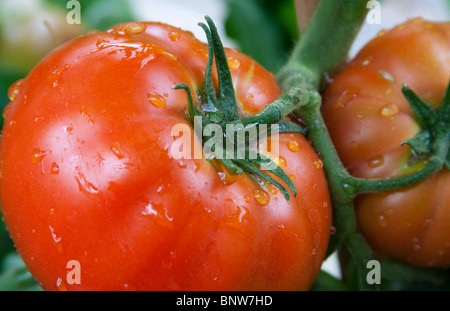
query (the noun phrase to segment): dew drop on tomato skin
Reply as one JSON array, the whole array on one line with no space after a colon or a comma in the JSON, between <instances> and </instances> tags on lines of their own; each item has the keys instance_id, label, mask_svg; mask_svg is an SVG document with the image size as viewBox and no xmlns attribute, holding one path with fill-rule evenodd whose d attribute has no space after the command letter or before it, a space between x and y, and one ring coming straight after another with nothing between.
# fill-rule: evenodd
<instances>
[{"instance_id":1,"label":"dew drop on tomato skin","mask_svg":"<svg viewBox=\"0 0 450 311\"><path fill-rule=\"evenodd\" d=\"M67 291L67 286L64 281L61 277L58 277L56 281L56 289L59 291Z\"/></svg>"},{"instance_id":2,"label":"dew drop on tomato skin","mask_svg":"<svg viewBox=\"0 0 450 311\"><path fill-rule=\"evenodd\" d=\"M345 105L357 97L360 93L360 88L355 86L356 87L350 87L343 91L341 95L339 96L334 105L335 109L341 109L345 107Z\"/></svg>"},{"instance_id":3,"label":"dew drop on tomato skin","mask_svg":"<svg viewBox=\"0 0 450 311\"><path fill-rule=\"evenodd\" d=\"M54 161L51 165L50 173L54 175L59 174L59 167L57 163L55 162Z\"/></svg>"},{"instance_id":4,"label":"dew drop on tomato skin","mask_svg":"<svg viewBox=\"0 0 450 311\"><path fill-rule=\"evenodd\" d=\"M146 28L145 24L144 24L140 22L130 22L125 25L124 30L129 34L138 34L144 32Z\"/></svg>"},{"instance_id":5,"label":"dew drop on tomato skin","mask_svg":"<svg viewBox=\"0 0 450 311\"><path fill-rule=\"evenodd\" d=\"M164 203L148 203L145 207L143 212L140 214L144 217L150 219L158 225L159 225L168 229L172 230L174 229L173 218L168 215L168 212L164 205Z\"/></svg>"},{"instance_id":6,"label":"dew drop on tomato skin","mask_svg":"<svg viewBox=\"0 0 450 311\"><path fill-rule=\"evenodd\" d=\"M125 157L122 151L120 144L118 142L114 142L111 146L111 149L115 156L119 159L123 159Z\"/></svg>"},{"instance_id":7,"label":"dew drop on tomato skin","mask_svg":"<svg viewBox=\"0 0 450 311\"><path fill-rule=\"evenodd\" d=\"M36 164L42 161L42 160L47 154L47 152L39 149L40 148L34 148L32 152L31 162L32 164Z\"/></svg>"},{"instance_id":8,"label":"dew drop on tomato skin","mask_svg":"<svg viewBox=\"0 0 450 311\"><path fill-rule=\"evenodd\" d=\"M54 228L51 226L49 226L50 231L53 242L53 244L58 252L58 253L63 254L64 252L62 244L62 238L56 234Z\"/></svg>"},{"instance_id":9,"label":"dew drop on tomato skin","mask_svg":"<svg viewBox=\"0 0 450 311\"><path fill-rule=\"evenodd\" d=\"M147 98L150 103L157 108L162 109L166 108L167 103L164 97L158 94L153 92L149 92L147 95Z\"/></svg>"},{"instance_id":10,"label":"dew drop on tomato skin","mask_svg":"<svg viewBox=\"0 0 450 311\"><path fill-rule=\"evenodd\" d=\"M16 99L21 90L23 85L24 79L20 79L12 84L9 88L8 91L8 98L12 101Z\"/></svg>"},{"instance_id":11,"label":"dew drop on tomato skin","mask_svg":"<svg viewBox=\"0 0 450 311\"><path fill-rule=\"evenodd\" d=\"M69 135L73 134L74 130L72 125L67 125L63 126L63 129L66 134Z\"/></svg>"},{"instance_id":12,"label":"dew drop on tomato skin","mask_svg":"<svg viewBox=\"0 0 450 311\"><path fill-rule=\"evenodd\" d=\"M385 215L384 214L380 214L379 216L378 214L378 222L381 227L387 227L388 223L388 221Z\"/></svg>"},{"instance_id":13,"label":"dew drop on tomato skin","mask_svg":"<svg viewBox=\"0 0 450 311\"><path fill-rule=\"evenodd\" d=\"M87 195L96 195L99 193L99 189L90 182L82 172L81 172L77 167L74 173L75 180L77 181L79 188L79 190L83 193Z\"/></svg>"},{"instance_id":14,"label":"dew drop on tomato skin","mask_svg":"<svg viewBox=\"0 0 450 311\"><path fill-rule=\"evenodd\" d=\"M379 156L379 157L374 158L370 160L369 159L368 166L372 168L376 168L381 166L384 165L384 158L383 156Z\"/></svg>"},{"instance_id":15,"label":"dew drop on tomato skin","mask_svg":"<svg viewBox=\"0 0 450 311\"><path fill-rule=\"evenodd\" d=\"M322 169L323 167L323 161L319 158L315 158L313 162L315 167L318 169Z\"/></svg>"},{"instance_id":16,"label":"dew drop on tomato skin","mask_svg":"<svg viewBox=\"0 0 450 311\"><path fill-rule=\"evenodd\" d=\"M398 105L394 104L390 104L385 106L380 110L380 115L386 117L394 116L395 115L399 112L399 108Z\"/></svg>"},{"instance_id":17,"label":"dew drop on tomato skin","mask_svg":"<svg viewBox=\"0 0 450 311\"><path fill-rule=\"evenodd\" d=\"M281 156L278 157L272 160L280 167L281 167L281 168L286 166L287 164L287 162L285 158Z\"/></svg>"},{"instance_id":18,"label":"dew drop on tomato skin","mask_svg":"<svg viewBox=\"0 0 450 311\"><path fill-rule=\"evenodd\" d=\"M378 73L386 80L390 82L395 82L395 79L392 74L384 70L379 70Z\"/></svg>"},{"instance_id":19,"label":"dew drop on tomato skin","mask_svg":"<svg viewBox=\"0 0 450 311\"><path fill-rule=\"evenodd\" d=\"M228 57L227 60L228 65L230 69L237 69L239 68L241 63L240 63L239 59L238 59L234 57Z\"/></svg>"},{"instance_id":20,"label":"dew drop on tomato skin","mask_svg":"<svg viewBox=\"0 0 450 311\"><path fill-rule=\"evenodd\" d=\"M270 202L270 197L266 191L260 189L256 189L253 194L255 199L259 204L264 206L269 204Z\"/></svg>"},{"instance_id":21,"label":"dew drop on tomato skin","mask_svg":"<svg viewBox=\"0 0 450 311\"><path fill-rule=\"evenodd\" d=\"M289 142L288 145L289 150L293 152L297 152L300 148L299 143L297 141L293 140Z\"/></svg>"},{"instance_id":22,"label":"dew drop on tomato skin","mask_svg":"<svg viewBox=\"0 0 450 311\"><path fill-rule=\"evenodd\" d=\"M171 41L177 41L180 37L180 33L175 31L173 31L169 33L169 37Z\"/></svg>"}]
</instances>

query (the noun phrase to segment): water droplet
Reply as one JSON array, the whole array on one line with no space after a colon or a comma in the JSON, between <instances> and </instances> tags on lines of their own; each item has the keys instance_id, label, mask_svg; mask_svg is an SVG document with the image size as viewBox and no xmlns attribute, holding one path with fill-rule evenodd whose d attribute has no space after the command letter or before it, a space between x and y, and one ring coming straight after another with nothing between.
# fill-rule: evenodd
<instances>
[{"instance_id":1,"label":"water droplet","mask_svg":"<svg viewBox=\"0 0 450 311\"><path fill-rule=\"evenodd\" d=\"M377 157L372 159L368 161L368 166L372 168L376 168L381 166L384 165L384 158L383 156L379 156Z\"/></svg>"},{"instance_id":2,"label":"water droplet","mask_svg":"<svg viewBox=\"0 0 450 311\"><path fill-rule=\"evenodd\" d=\"M366 66L368 66L371 62L371 60L369 59L364 59L361 63L361 65Z\"/></svg>"},{"instance_id":3,"label":"water droplet","mask_svg":"<svg viewBox=\"0 0 450 311\"><path fill-rule=\"evenodd\" d=\"M380 226L382 227L386 227L388 225L388 221L385 215L384 214L380 214L379 216L378 214L378 221Z\"/></svg>"},{"instance_id":4,"label":"water droplet","mask_svg":"<svg viewBox=\"0 0 450 311\"><path fill-rule=\"evenodd\" d=\"M290 149L293 153L294 152L298 151L300 147L297 141L293 140L291 140L288 145L289 151Z\"/></svg>"},{"instance_id":5,"label":"water droplet","mask_svg":"<svg viewBox=\"0 0 450 311\"><path fill-rule=\"evenodd\" d=\"M289 175L289 178L292 180L290 181L295 181L296 178L295 175Z\"/></svg>"},{"instance_id":6,"label":"water droplet","mask_svg":"<svg viewBox=\"0 0 450 311\"><path fill-rule=\"evenodd\" d=\"M243 223L245 219L250 220L252 219L248 219L249 217L249 211L247 208L236 205L237 210L236 211L235 215L233 215L233 218L238 219L239 224L240 223Z\"/></svg>"},{"instance_id":7,"label":"water droplet","mask_svg":"<svg viewBox=\"0 0 450 311\"><path fill-rule=\"evenodd\" d=\"M55 212L54 208L50 208L49 213L50 215L54 215L55 213Z\"/></svg>"},{"instance_id":8,"label":"water droplet","mask_svg":"<svg viewBox=\"0 0 450 311\"><path fill-rule=\"evenodd\" d=\"M147 98L151 104L157 108L161 108L161 109L166 107L166 101L163 96L153 92L149 92L147 95Z\"/></svg>"},{"instance_id":9,"label":"water droplet","mask_svg":"<svg viewBox=\"0 0 450 311\"><path fill-rule=\"evenodd\" d=\"M139 22L130 22L125 25L124 30L126 32L129 34L137 34L142 32L145 31L146 27L143 23Z\"/></svg>"},{"instance_id":10,"label":"water droplet","mask_svg":"<svg viewBox=\"0 0 450 311\"><path fill-rule=\"evenodd\" d=\"M315 159L313 160L315 161L313 161L316 168L318 169L322 169L323 167L323 161L321 159L317 158Z\"/></svg>"},{"instance_id":11,"label":"water droplet","mask_svg":"<svg viewBox=\"0 0 450 311\"><path fill-rule=\"evenodd\" d=\"M51 226L49 226L49 227L53 241L53 243L58 252L58 253L63 254L63 250L61 242L62 238L61 237L56 235L53 227Z\"/></svg>"},{"instance_id":12,"label":"water droplet","mask_svg":"<svg viewBox=\"0 0 450 311\"><path fill-rule=\"evenodd\" d=\"M273 194L277 194L277 189L275 187L271 187L270 192Z\"/></svg>"},{"instance_id":13,"label":"water droplet","mask_svg":"<svg viewBox=\"0 0 450 311\"><path fill-rule=\"evenodd\" d=\"M327 208L329 205L329 203L327 202L323 202L322 206L325 208Z\"/></svg>"},{"instance_id":14,"label":"water droplet","mask_svg":"<svg viewBox=\"0 0 450 311\"><path fill-rule=\"evenodd\" d=\"M259 204L264 206L270 203L270 198L266 191L260 189L256 189L253 194L256 200Z\"/></svg>"},{"instance_id":15,"label":"water droplet","mask_svg":"<svg viewBox=\"0 0 450 311\"><path fill-rule=\"evenodd\" d=\"M280 156L272 160L280 167L284 167L288 164L287 163L284 157Z\"/></svg>"},{"instance_id":16,"label":"water droplet","mask_svg":"<svg viewBox=\"0 0 450 311\"><path fill-rule=\"evenodd\" d=\"M387 30L386 29L382 29L377 35L379 37L380 37L384 36L387 32Z\"/></svg>"},{"instance_id":17,"label":"water droplet","mask_svg":"<svg viewBox=\"0 0 450 311\"><path fill-rule=\"evenodd\" d=\"M354 115L356 119L361 120L365 119L364 118L364 115L360 113L355 111L353 115Z\"/></svg>"},{"instance_id":18,"label":"water droplet","mask_svg":"<svg viewBox=\"0 0 450 311\"><path fill-rule=\"evenodd\" d=\"M394 82L395 80L393 76L388 72L383 70L380 70L378 71L381 76L386 80L391 81L389 82Z\"/></svg>"},{"instance_id":19,"label":"water droplet","mask_svg":"<svg viewBox=\"0 0 450 311\"><path fill-rule=\"evenodd\" d=\"M380 115L386 117L392 116L396 115L399 111L399 107L395 104L389 104L385 106L380 110Z\"/></svg>"},{"instance_id":20,"label":"water droplet","mask_svg":"<svg viewBox=\"0 0 450 311\"><path fill-rule=\"evenodd\" d=\"M2 117L5 119L6 118L8 114L10 109L10 105L8 103L4 108L2 113Z\"/></svg>"},{"instance_id":21,"label":"water droplet","mask_svg":"<svg viewBox=\"0 0 450 311\"><path fill-rule=\"evenodd\" d=\"M79 170L79 168L76 168L74 175L79 187L79 190L84 193L89 195L93 195L98 194L99 190L98 188L88 181L84 174L82 174Z\"/></svg>"},{"instance_id":22,"label":"water droplet","mask_svg":"<svg viewBox=\"0 0 450 311\"><path fill-rule=\"evenodd\" d=\"M355 98L360 94L360 88L358 87L349 87L348 89L344 90L337 100L336 101L334 106L336 109L340 109L345 107L346 104Z\"/></svg>"},{"instance_id":23,"label":"water droplet","mask_svg":"<svg viewBox=\"0 0 450 311\"><path fill-rule=\"evenodd\" d=\"M313 256L317 255L317 249L315 248L312 249L312 254Z\"/></svg>"},{"instance_id":24,"label":"water droplet","mask_svg":"<svg viewBox=\"0 0 450 311\"><path fill-rule=\"evenodd\" d=\"M58 277L56 283L56 287L58 291L67 291L67 287L65 283L62 278Z\"/></svg>"},{"instance_id":25,"label":"water droplet","mask_svg":"<svg viewBox=\"0 0 450 311\"><path fill-rule=\"evenodd\" d=\"M250 203L250 199L251 200L249 196L245 196L244 199L246 203Z\"/></svg>"},{"instance_id":26,"label":"water droplet","mask_svg":"<svg viewBox=\"0 0 450 311\"><path fill-rule=\"evenodd\" d=\"M118 159L121 159L125 157L122 151L119 143L118 142L114 142L111 146L111 148L112 152L116 155Z\"/></svg>"},{"instance_id":27,"label":"water droplet","mask_svg":"<svg viewBox=\"0 0 450 311\"><path fill-rule=\"evenodd\" d=\"M239 59L232 57L228 57L227 59L228 65L230 69L236 69L240 67L240 63Z\"/></svg>"},{"instance_id":28,"label":"water droplet","mask_svg":"<svg viewBox=\"0 0 450 311\"><path fill-rule=\"evenodd\" d=\"M148 203L145 207L144 211L142 213L143 216L151 219L157 224L166 228L170 229L174 229L173 218L169 216L167 210L161 202L161 204L153 203Z\"/></svg>"},{"instance_id":29,"label":"water droplet","mask_svg":"<svg viewBox=\"0 0 450 311\"><path fill-rule=\"evenodd\" d=\"M92 126L94 122L94 121L91 116L87 111L86 107L85 106L81 106L80 109L81 116L87 119L88 123Z\"/></svg>"},{"instance_id":30,"label":"water droplet","mask_svg":"<svg viewBox=\"0 0 450 311\"><path fill-rule=\"evenodd\" d=\"M50 169L51 174L59 174L59 165L58 167L57 163L53 162L51 165L51 171Z\"/></svg>"},{"instance_id":31,"label":"water droplet","mask_svg":"<svg viewBox=\"0 0 450 311\"><path fill-rule=\"evenodd\" d=\"M47 80L48 82L52 83L53 87L57 87L59 84L59 80L58 80L64 71L65 71L71 66L70 64L66 64L65 66L61 68L57 68L52 71L51 72L48 77Z\"/></svg>"},{"instance_id":32,"label":"water droplet","mask_svg":"<svg viewBox=\"0 0 450 311\"><path fill-rule=\"evenodd\" d=\"M67 133L66 134L70 135L74 133L73 132L74 130L72 125L67 125L63 126L63 130Z\"/></svg>"},{"instance_id":33,"label":"water droplet","mask_svg":"<svg viewBox=\"0 0 450 311\"><path fill-rule=\"evenodd\" d=\"M12 84L9 88L8 91L8 96L11 101L15 100L21 89L23 85L24 79L20 79Z\"/></svg>"},{"instance_id":34,"label":"water droplet","mask_svg":"<svg viewBox=\"0 0 450 311\"><path fill-rule=\"evenodd\" d=\"M35 148L34 150L33 148L32 156L31 160L32 164L36 164L40 162L47 154L47 152L45 151L40 150L39 148Z\"/></svg>"},{"instance_id":35,"label":"water droplet","mask_svg":"<svg viewBox=\"0 0 450 311\"><path fill-rule=\"evenodd\" d=\"M180 37L180 33L175 31L173 31L169 33L169 37L171 41L177 41Z\"/></svg>"}]
</instances>

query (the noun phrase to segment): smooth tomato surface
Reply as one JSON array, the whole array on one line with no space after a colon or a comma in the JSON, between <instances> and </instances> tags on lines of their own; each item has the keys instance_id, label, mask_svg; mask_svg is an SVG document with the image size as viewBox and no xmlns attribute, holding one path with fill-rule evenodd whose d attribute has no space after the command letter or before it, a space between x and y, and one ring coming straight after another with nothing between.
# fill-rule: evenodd
<instances>
[{"instance_id":1,"label":"smooth tomato surface","mask_svg":"<svg viewBox=\"0 0 450 311\"><path fill-rule=\"evenodd\" d=\"M416 121L411 108L401 91L401 85L405 83L426 102L438 109L442 101L450 76L450 23L431 23L418 18L404 23L389 31L382 31L377 37L367 44L343 71L336 76L324 95L323 114L333 140L341 158L352 174L359 177L372 178L384 178L402 175L416 170L424 165L424 161L416 161L411 149L406 145L401 145L402 141L412 138L420 129ZM381 255L395 258L420 266L450 267L450 172L445 169L418 184L402 190L359 196L356 202L357 215L360 227L369 242Z\"/></svg>"},{"instance_id":2,"label":"smooth tomato surface","mask_svg":"<svg viewBox=\"0 0 450 311\"><path fill-rule=\"evenodd\" d=\"M171 129L178 124L189 124L183 111L187 103L185 91L171 88L182 81L194 89L202 88L207 57L207 46L194 38L192 34L164 24L135 22L116 26L106 32L87 35L66 43L41 61L27 77L11 87L0 151L1 161L0 195L3 216L17 249L35 278L46 290L287 290L308 289L316 277L324 257L330 233L331 215L327 184L317 155L302 135L280 134L280 164L293 181L299 194L289 203L275 186L264 190L246 175L232 176L218 171L204 159L174 159L169 150L177 137L171 137ZM257 113L281 94L273 76L251 59L235 50L226 50L242 115ZM67 264L71 259L80 262L80 284L70 284Z\"/></svg>"}]
</instances>

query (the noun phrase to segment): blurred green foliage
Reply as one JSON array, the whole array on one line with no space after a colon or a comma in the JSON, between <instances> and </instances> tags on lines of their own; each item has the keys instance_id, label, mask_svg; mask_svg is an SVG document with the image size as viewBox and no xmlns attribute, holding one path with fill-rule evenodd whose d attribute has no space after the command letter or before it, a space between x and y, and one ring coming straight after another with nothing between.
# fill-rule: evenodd
<instances>
[{"instance_id":1,"label":"blurred green foliage","mask_svg":"<svg viewBox=\"0 0 450 311\"><path fill-rule=\"evenodd\" d=\"M114 25L119 23L131 21L134 19L134 15L130 6L128 0L77 0L80 4L81 14L81 22L85 28L89 30L93 29L97 29L101 31L105 30ZM70 11L66 7L68 0L42 0L49 5L62 7L68 12Z\"/></svg>"},{"instance_id":2,"label":"blurred green foliage","mask_svg":"<svg viewBox=\"0 0 450 311\"><path fill-rule=\"evenodd\" d=\"M274 73L283 65L289 54L295 42L298 38L298 28L296 18L294 3L292 0L227 0L228 16L225 24L227 35L231 38L235 40L240 50L244 53L251 56L267 69Z\"/></svg>"}]
</instances>

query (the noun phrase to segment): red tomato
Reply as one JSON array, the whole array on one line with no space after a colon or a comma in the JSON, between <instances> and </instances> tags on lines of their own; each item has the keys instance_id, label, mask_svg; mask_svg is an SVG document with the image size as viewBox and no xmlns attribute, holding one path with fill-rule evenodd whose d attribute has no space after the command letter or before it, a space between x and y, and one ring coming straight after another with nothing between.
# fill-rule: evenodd
<instances>
[{"instance_id":1,"label":"red tomato","mask_svg":"<svg viewBox=\"0 0 450 311\"><path fill-rule=\"evenodd\" d=\"M134 22L116 26L102 33L93 33L64 44L40 62L25 79L11 87L0 151L1 163L0 193L3 216L17 249L35 278L46 290L287 290L308 289L318 273L326 251L331 223L330 203L326 181L317 156L304 137L298 134L280 134L280 164L293 181L299 194L289 202L271 185L266 192L246 175L228 176L203 159L175 159L169 154L176 137L171 137L171 129L178 124L188 124L184 111L187 101L185 91L171 88L182 81L197 91L202 89L207 58L207 46L194 38L192 34L164 24ZM242 115L249 115L261 110L281 94L273 76L250 58L234 50L226 50ZM71 259L80 262L80 284L69 284L67 264Z\"/></svg>"},{"instance_id":2,"label":"red tomato","mask_svg":"<svg viewBox=\"0 0 450 311\"><path fill-rule=\"evenodd\" d=\"M437 24L418 19L413 19L387 32L383 31L364 47L351 63L335 78L324 95L323 114L328 127L341 159L354 176L369 178L384 178L402 175L416 170L424 165L424 161L416 161L411 149L406 145L401 145L402 141L412 138L420 129L416 121L412 110L401 91L401 86L404 82L425 101L437 109L441 103L450 77L450 23ZM356 211L361 230L374 249L381 255L398 259L420 266L450 267L450 179L450 172L445 167L443 170L422 182L404 189L380 193L358 196L356 203Z\"/></svg>"}]
</instances>

